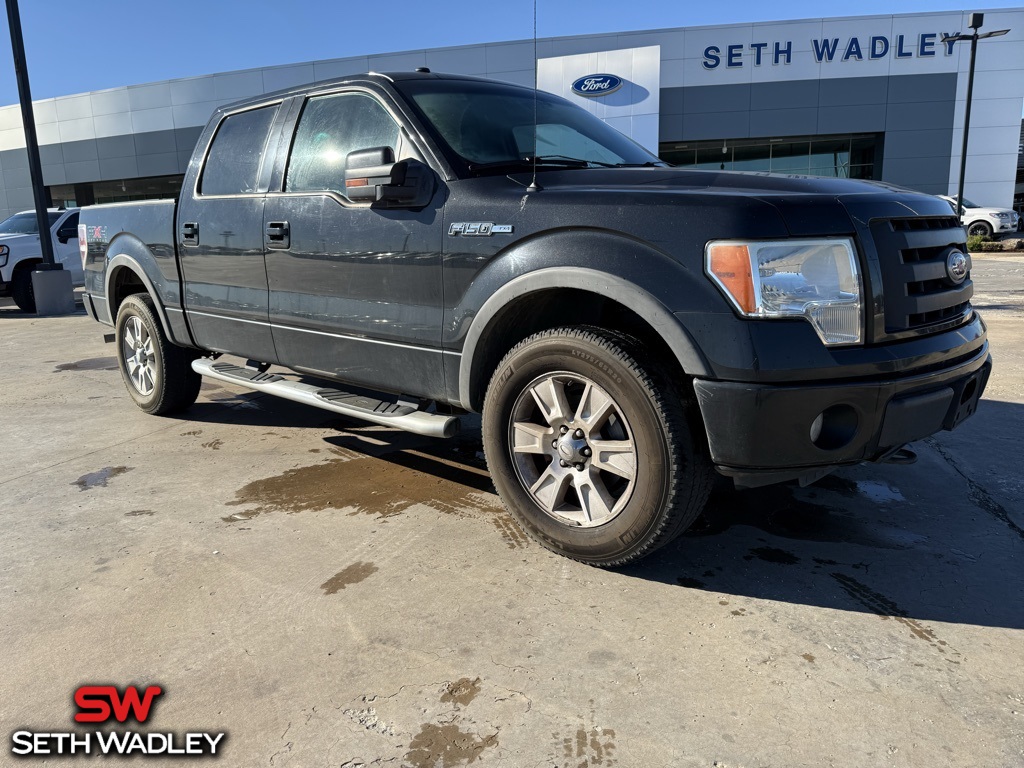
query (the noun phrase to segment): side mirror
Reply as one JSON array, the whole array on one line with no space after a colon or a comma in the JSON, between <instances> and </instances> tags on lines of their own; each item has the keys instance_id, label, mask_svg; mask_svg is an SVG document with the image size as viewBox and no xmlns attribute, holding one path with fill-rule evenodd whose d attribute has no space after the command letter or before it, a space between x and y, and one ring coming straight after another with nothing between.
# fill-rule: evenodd
<instances>
[{"instance_id":1,"label":"side mirror","mask_svg":"<svg viewBox=\"0 0 1024 768\"><path fill-rule=\"evenodd\" d=\"M65 244L72 238L77 239L78 235L77 231L77 227L71 226L65 226L58 230L56 234L58 240L61 244Z\"/></svg>"},{"instance_id":2,"label":"side mirror","mask_svg":"<svg viewBox=\"0 0 1024 768\"><path fill-rule=\"evenodd\" d=\"M345 181L346 195L354 202L382 203L388 208L419 208L428 204L433 194L434 182L433 172L422 162L412 159L395 162L393 150L389 147L378 147L349 153L345 166Z\"/></svg>"}]
</instances>

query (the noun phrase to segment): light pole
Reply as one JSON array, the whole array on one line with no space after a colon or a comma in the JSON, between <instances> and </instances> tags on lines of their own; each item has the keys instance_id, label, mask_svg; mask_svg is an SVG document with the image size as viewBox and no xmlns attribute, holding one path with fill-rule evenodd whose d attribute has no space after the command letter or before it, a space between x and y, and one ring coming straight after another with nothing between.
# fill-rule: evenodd
<instances>
[{"instance_id":1,"label":"light pole","mask_svg":"<svg viewBox=\"0 0 1024 768\"><path fill-rule=\"evenodd\" d=\"M963 201L970 120L977 48L978 40L1005 35L1010 31L1006 29L981 34L977 31L983 26L984 13L969 13L968 26L973 32L969 34L959 34L947 36L941 40L945 43L953 43L967 40L971 42L968 82L966 98L966 107L959 176L957 200L957 215L961 222L964 211Z\"/></svg>"},{"instance_id":2,"label":"light pole","mask_svg":"<svg viewBox=\"0 0 1024 768\"><path fill-rule=\"evenodd\" d=\"M31 94L18 5L17 0L6 0L7 12L28 157L40 243L42 263L37 265L30 276L36 312L41 315L58 314L69 314L75 311L71 277L69 272L64 271L62 265L55 262L49 224L45 189L42 175Z\"/></svg>"}]
</instances>

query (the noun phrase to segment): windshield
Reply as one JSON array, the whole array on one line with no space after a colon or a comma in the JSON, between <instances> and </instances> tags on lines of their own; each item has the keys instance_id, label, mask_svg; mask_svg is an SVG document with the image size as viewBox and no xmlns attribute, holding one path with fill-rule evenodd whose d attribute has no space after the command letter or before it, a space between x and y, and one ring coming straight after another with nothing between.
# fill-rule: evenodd
<instances>
[{"instance_id":1,"label":"windshield","mask_svg":"<svg viewBox=\"0 0 1024 768\"><path fill-rule=\"evenodd\" d=\"M585 110L551 94L538 91L536 101L536 150L534 146L535 91L509 85L463 80L415 80L397 82L396 86L406 94L448 150L449 159L469 173L476 174L490 170L508 172L508 166L529 168L535 155L540 169L575 167L665 165L657 157Z\"/></svg>"},{"instance_id":2,"label":"windshield","mask_svg":"<svg viewBox=\"0 0 1024 768\"><path fill-rule=\"evenodd\" d=\"M37 216L35 212L24 212L12 216L0 223L0 235L19 234L38 234ZM56 223L63 213L59 211L52 211L47 213L49 226L52 227Z\"/></svg>"},{"instance_id":3,"label":"windshield","mask_svg":"<svg viewBox=\"0 0 1024 768\"><path fill-rule=\"evenodd\" d=\"M964 208L980 208L981 206L977 204L966 198L964 198L963 205ZM955 205L956 200L956 196L952 196L950 201L952 205Z\"/></svg>"}]
</instances>

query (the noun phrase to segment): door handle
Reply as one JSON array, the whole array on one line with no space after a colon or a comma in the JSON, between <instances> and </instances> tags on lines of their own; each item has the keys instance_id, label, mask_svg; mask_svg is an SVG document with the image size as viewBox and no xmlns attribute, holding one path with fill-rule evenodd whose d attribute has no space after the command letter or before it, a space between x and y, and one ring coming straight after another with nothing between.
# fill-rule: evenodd
<instances>
[{"instance_id":1,"label":"door handle","mask_svg":"<svg viewBox=\"0 0 1024 768\"><path fill-rule=\"evenodd\" d=\"M273 249L286 249L290 247L290 229L288 221L282 222L269 222L266 226L265 231L267 242L267 247Z\"/></svg>"},{"instance_id":2,"label":"door handle","mask_svg":"<svg viewBox=\"0 0 1024 768\"><path fill-rule=\"evenodd\" d=\"M183 223L181 232L183 241L193 245L198 243L199 230L198 223L190 222L188 223Z\"/></svg>"}]
</instances>

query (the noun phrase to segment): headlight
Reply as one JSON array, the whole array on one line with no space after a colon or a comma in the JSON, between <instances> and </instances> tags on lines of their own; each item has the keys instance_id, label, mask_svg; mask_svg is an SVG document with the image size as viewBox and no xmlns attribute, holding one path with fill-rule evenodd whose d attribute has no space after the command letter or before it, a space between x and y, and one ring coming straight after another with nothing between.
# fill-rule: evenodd
<instances>
[{"instance_id":1,"label":"headlight","mask_svg":"<svg viewBox=\"0 0 1024 768\"><path fill-rule=\"evenodd\" d=\"M853 243L850 239L759 241L712 241L705 248L705 263L707 274L720 288L741 316L755 318L803 318L810 322L825 345L861 344L863 337L863 302L858 263Z\"/></svg>"},{"instance_id":2,"label":"headlight","mask_svg":"<svg viewBox=\"0 0 1024 768\"><path fill-rule=\"evenodd\" d=\"M9 252L9 246L0 244L0 267L6 266L8 260Z\"/></svg>"},{"instance_id":3,"label":"headlight","mask_svg":"<svg viewBox=\"0 0 1024 768\"><path fill-rule=\"evenodd\" d=\"M1007 219L1011 217L1009 214L1005 212L996 212L992 214L995 218L1003 219Z\"/></svg>"}]
</instances>

